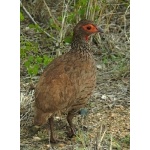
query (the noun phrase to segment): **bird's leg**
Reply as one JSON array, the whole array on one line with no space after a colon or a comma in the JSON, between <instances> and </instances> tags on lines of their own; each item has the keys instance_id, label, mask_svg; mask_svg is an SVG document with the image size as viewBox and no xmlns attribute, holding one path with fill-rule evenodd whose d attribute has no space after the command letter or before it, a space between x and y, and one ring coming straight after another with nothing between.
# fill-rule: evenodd
<instances>
[{"instance_id":1,"label":"bird's leg","mask_svg":"<svg viewBox=\"0 0 150 150\"><path fill-rule=\"evenodd\" d=\"M67 116L67 120L69 124L71 131L69 135L68 135L71 139L75 134L75 130L73 125L72 120L74 116L74 113L70 112L69 112Z\"/></svg>"},{"instance_id":2,"label":"bird's leg","mask_svg":"<svg viewBox=\"0 0 150 150\"><path fill-rule=\"evenodd\" d=\"M53 132L53 123L54 119L52 115L48 120L49 124L50 138L50 142L55 143L56 143L56 140L54 139Z\"/></svg>"}]
</instances>

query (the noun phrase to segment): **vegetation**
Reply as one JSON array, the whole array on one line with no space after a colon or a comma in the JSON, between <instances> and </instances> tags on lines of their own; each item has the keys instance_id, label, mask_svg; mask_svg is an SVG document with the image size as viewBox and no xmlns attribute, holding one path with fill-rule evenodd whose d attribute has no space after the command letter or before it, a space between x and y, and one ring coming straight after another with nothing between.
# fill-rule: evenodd
<instances>
[{"instance_id":1,"label":"vegetation","mask_svg":"<svg viewBox=\"0 0 150 150\"><path fill-rule=\"evenodd\" d=\"M28 30L33 29L34 29L35 33L39 33L44 34L44 30L49 36L50 39L51 37L51 43L55 44L55 46L60 46L66 44L70 44L72 35L72 30L68 30L73 27L73 25L81 19L86 18L91 20L95 20L98 24L102 24L105 30L105 34L110 33L111 28L117 28L118 25L118 31L120 29L121 30L116 32L120 32L123 30L126 40L129 41L129 34L125 28L127 27L126 18L128 14L127 14L129 7L129 2L121 1L117 0L112 3L108 3L107 1L89 0L81 0L76 2L70 0L66 1L64 0L62 8L61 15L52 15L52 13L46 2L44 1L46 11L48 11L47 23L46 26L42 27L38 23L34 21L33 23L28 24ZM32 41L24 36L21 36L21 60L27 59L29 59L24 62L24 65L28 71L29 76L30 75L37 75L39 72L39 68L44 67L51 61L52 61L52 58L49 59L39 54L39 46L37 42ZM111 41L107 47L101 46L101 49L105 52L113 51L113 47L116 43L115 42L117 41ZM124 54L119 53L114 55L113 56L111 52L111 58L114 62L114 60L122 59L123 56L124 58ZM120 13L123 20L120 23L116 24L112 24L111 21L116 18L119 14ZM21 22L25 22L25 16L26 14L24 12L20 12L20 18ZM100 45L102 39L101 39L100 35L97 35L96 40ZM109 59L104 57L103 61L106 65L108 60ZM63 53L60 48L60 50L56 51L58 55ZM122 12L118 12L118 10L123 11L120 9L125 9L124 15L123 12ZM27 57L31 54L35 56L33 56ZM39 65L42 63L42 66ZM109 56L107 53L107 57ZM106 37L105 40L107 41ZM112 27L115 26L116 25L116 27Z\"/></svg>"}]
</instances>

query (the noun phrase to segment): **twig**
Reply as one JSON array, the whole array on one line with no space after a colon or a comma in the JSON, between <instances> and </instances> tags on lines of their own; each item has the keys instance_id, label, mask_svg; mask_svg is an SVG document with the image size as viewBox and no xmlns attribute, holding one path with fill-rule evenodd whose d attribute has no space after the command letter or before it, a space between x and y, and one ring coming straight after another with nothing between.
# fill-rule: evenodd
<instances>
[{"instance_id":1,"label":"twig","mask_svg":"<svg viewBox=\"0 0 150 150\"><path fill-rule=\"evenodd\" d=\"M67 4L65 4L65 0L64 0L63 5L65 6L63 8L64 8L63 12L62 12L62 24L61 24L61 30L60 30L60 34L59 34L60 36L59 36L60 38L59 38L59 41L61 43L62 39L63 39L63 35L65 35L65 33L66 31L64 30L64 27L66 26L66 22L65 22L67 17L68 6L69 7L70 0L68 2ZM64 12L64 13L63 12ZM64 31L64 32L63 32ZM63 34L64 33L64 34Z\"/></svg>"},{"instance_id":2,"label":"twig","mask_svg":"<svg viewBox=\"0 0 150 150\"><path fill-rule=\"evenodd\" d=\"M103 132L103 125L101 125L100 128L99 132L97 132L96 143L96 150L98 150L102 147L101 143L104 137L107 130L106 128Z\"/></svg>"},{"instance_id":3,"label":"twig","mask_svg":"<svg viewBox=\"0 0 150 150\"><path fill-rule=\"evenodd\" d=\"M20 0L20 4L23 9L30 19L31 19L33 23L39 27L42 32L43 32L49 37L56 41L58 40L56 39L48 33L42 28L40 27L34 19L23 5L21 1Z\"/></svg>"},{"instance_id":4,"label":"twig","mask_svg":"<svg viewBox=\"0 0 150 150\"><path fill-rule=\"evenodd\" d=\"M130 41L128 35L126 33L126 16L130 7L130 5L129 5L126 10L124 16L124 29L125 35L128 41L129 43Z\"/></svg>"},{"instance_id":5,"label":"twig","mask_svg":"<svg viewBox=\"0 0 150 150\"><path fill-rule=\"evenodd\" d=\"M105 129L100 139L99 146L100 146L105 134L107 130L108 129Z\"/></svg>"},{"instance_id":6,"label":"twig","mask_svg":"<svg viewBox=\"0 0 150 150\"><path fill-rule=\"evenodd\" d=\"M51 12L46 2L44 1L46 0L43 0L44 3L46 7L50 17L51 17L56 26L59 28L59 24L56 19L55 19L51 13Z\"/></svg>"},{"instance_id":7,"label":"twig","mask_svg":"<svg viewBox=\"0 0 150 150\"><path fill-rule=\"evenodd\" d=\"M50 145L49 150L53 150L53 149L50 142L50 134L51 134L49 129L49 147Z\"/></svg>"},{"instance_id":8,"label":"twig","mask_svg":"<svg viewBox=\"0 0 150 150\"><path fill-rule=\"evenodd\" d=\"M111 137L110 146L110 150L112 150L112 135L111 133Z\"/></svg>"}]
</instances>

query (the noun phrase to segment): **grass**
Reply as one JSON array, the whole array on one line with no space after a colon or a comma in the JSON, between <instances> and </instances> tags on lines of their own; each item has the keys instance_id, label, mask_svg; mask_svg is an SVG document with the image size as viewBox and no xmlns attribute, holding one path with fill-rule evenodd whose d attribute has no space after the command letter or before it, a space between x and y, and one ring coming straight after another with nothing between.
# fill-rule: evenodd
<instances>
[{"instance_id":1,"label":"grass","mask_svg":"<svg viewBox=\"0 0 150 150\"><path fill-rule=\"evenodd\" d=\"M46 14L48 13L47 17L48 23L42 29L36 21L36 24L29 24L29 28L35 29L35 32L44 34L44 31L50 35L50 39L49 43L51 43L56 46L55 51L57 57L66 51L62 51L64 44L70 44L72 36L71 30L76 23L81 19L85 18L88 19L93 20L98 24L100 24L104 29L105 33L104 42L99 34L95 36L95 40L97 44L102 51L110 54L111 58L104 59L104 63L106 64L108 60L115 61L112 59L118 59L122 60L122 56L115 58L115 55L111 53L119 54L123 53L124 54L126 53L120 50L125 48L120 47L120 38L125 39L129 44L129 33L127 30L128 27L127 18L129 14L129 3L124 1L114 0L114 3L109 3L105 1L93 0L81 0L76 2L72 0L64 0L61 7L61 11L59 16L53 14L51 8L47 6L50 5L44 0L38 0L42 3ZM48 63L52 60L45 59L43 65L38 64L42 58L37 51L39 51L39 44L37 47L37 43L31 42L23 36L21 38L21 59L29 59L28 54L26 53L30 52L33 56L36 50L37 54L40 58L35 59L34 66L29 68L30 62L27 62L25 66L31 76L37 75L40 71L39 72L39 68L43 67ZM21 22L25 21L25 16L21 11L20 16ZM112 33L117 33L123 37L112 35ZM38 1L34 5L38 5ZM31 10L31 14L35 14ZM122 11L122 6L125 11ZM26 58L22 57L23 54ZM41 11L40 7L38 11ZM118 69L123 69L119 67ZM123 66L127 64L121 65Z\"/></svg>"}]
</instances>

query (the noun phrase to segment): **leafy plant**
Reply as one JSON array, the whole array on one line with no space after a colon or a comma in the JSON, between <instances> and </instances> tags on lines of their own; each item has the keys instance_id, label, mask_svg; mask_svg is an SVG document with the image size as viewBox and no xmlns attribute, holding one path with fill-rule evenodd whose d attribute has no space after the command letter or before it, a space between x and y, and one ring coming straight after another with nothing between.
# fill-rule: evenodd
<instances>
[{"instance_id":1,"label":"leafy plant","mask_svg":"<svg viewBox=\"0 0 150 150\"><path fill-rule=\"evenodd\" d=\"M126 135L125 137L121 139L121 143L123 143L129 145L130 145L130 135Z\"/></svg>"},{"instance_id":2,"label":"leafy plant","mask_svg":"<svg viewBox=\"0 0 150 150\"><path fill-rule=\"evenodd\" d=\"M23 64L27 70L28 74L32 76L37 75L39 72L41 67L42 68L43 68L49 64L47 63L50 63L53 59L53 58L46 56L48 55L42 55L44 56L39 55L38 50L38 44L32 41L32 42L28 40L23 40L21 37L21 46L20 55L22 60L24 60Z\"/></svg>"},{"instance_id":3,"label":"leafy plant","mask_svg":"<svg viewBox=\"0 0 150 150\"><path fill-rule=\"evenodd\" d=\"M47 66L47 64L51 62L53 59L54 58L50 58L47 56L46 55L42 56L34 55L36 56L32 55L34 56L29 56L29 59L27 61L26 60L24 64L27 70L29 75L34 76L32 75L37 75L39 73L39 69L43 67Z\"/></svg>"},{"instance_id":4,"label":"leafy plant","mask_svg":"<svg viewBox=\"0 0 150 150\"><path fill-rule=\"evenodd\" d=\"M20 21L24 21L24 16L22 12L20 12Z\"/></svg>"},{"instance_id":5,"label":"leafy plant","mask_svg":"<svg viewBox=\"0 0 150 150\"><path fill-rule=\"evenodd\" d=\"M91 142L90 141L89 135L83 131L82 132L79 128L78 133L76 137L76 141L79 143L80 142L81 143L83 147L86 147L87 143Z\"/></svg>"},{"instance_id":6,"label":"leafy plant","mask_svg":"<svg viewBox=\"0 0 150 150\"><path fill-rule=\"evenodd\" d=\"M35 31L36 32L43 32L39 25L35 24L31 24L30 23L29 28L33 28Z\"/></svg>"}]
</instances>

